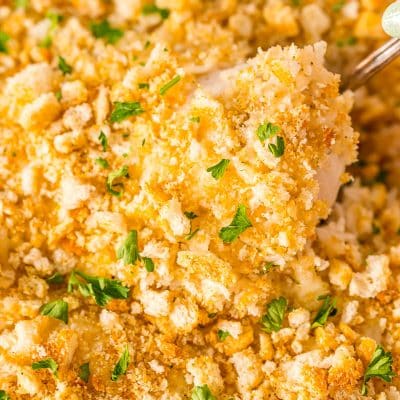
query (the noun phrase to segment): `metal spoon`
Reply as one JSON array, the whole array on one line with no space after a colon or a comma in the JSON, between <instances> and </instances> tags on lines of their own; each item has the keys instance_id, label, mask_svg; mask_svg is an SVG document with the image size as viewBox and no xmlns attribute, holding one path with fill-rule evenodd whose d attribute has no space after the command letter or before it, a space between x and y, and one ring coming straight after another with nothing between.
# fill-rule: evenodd
<instances>
[{"instance_id":1,"label":"metal spoon","mask_svg":"<svg viewBox=\"0 0 400 400\"><path fill-rule=\"evenodd\" d=\"M390 5L385 11L382 18L382 27L386 33L394 38L390 40L371 54L358 64L353 72L344 84L344 88L354 90L366 83L369 79L400 55L400 1L397 1Z\"/></svg>"}]
</instances>

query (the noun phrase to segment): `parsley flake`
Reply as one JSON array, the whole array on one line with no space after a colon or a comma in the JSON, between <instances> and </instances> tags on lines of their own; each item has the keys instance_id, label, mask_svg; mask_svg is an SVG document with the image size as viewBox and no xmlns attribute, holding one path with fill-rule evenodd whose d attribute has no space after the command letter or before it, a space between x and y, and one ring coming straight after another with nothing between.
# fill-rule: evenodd
<instances>
[{"instance_id":1,"label":"parsley flake","mask_svg":"<svg viewBox=\"0 0 400 400\"><path fill-rule=\"evenodd\" d=\"M60 272L55 272L53 275L46 279L46 282L50 284L60 284L64 283L64 276L59 273Z\"/></svg>"},{"instance_id":2,"label":"parsley flake","mask_svg":"<svg viewBox=\"0 0 400 400\"><path fill-rule=\"evenodd\" d=\"M100 158L96 158L95 161L98 165L105 169L109 168L109 164L107 160L103 158L99 157Z\"/></svg>"},{"instance_id":3,"label":"parsley flake","mask_svg":"<svg viewBox=\"0 0 400 400\"><path fill-rule=\"evenodd\" d=\"M345 3L345 0L341 0L337 1L334 5L333 3L332 10L333 12L337 12L342 11L340 10L344 7Z\"/></svg>"},{"instance_id":4,"label":"parsley flake","mask_svg":"<svg viewBox=\"0 0 400 400\"><path fill-rule=\"evenodd\" d=\"M197 386L192 390L191 400L217 400L215 396L213 396L208 386L208 385L205 384L201 386Z\"/></svg>"},{"instance_id":5,"label":"parsley flake","mask_svg":"<svg viewBox=\"0 0 400 400\"><path fill-rule=\"evenodd\" d=\"M68 322L68 303L62 300L57 300L53 301L43 305L40 309L40 314L46 316L54 318L63 321L66 325Z\"/></svg>"},{"instance_id":6,"label":"parsley flake","mask_svg":"<svg viewBox=\"0 0 400 400\"><path fill-rule=\"evenodd\" d=\"M331 296L329 295L323 295L318 297L318 300L324 300L323 304L319 310L318 310L317 314L314 319L311 326L311 330L317 327L321 327L325 325L329 316L333 316L336 315L337 311L336 304L337 300L335 298L331 300Z\"/></svg>"},{"instance_id":7,"label":"parsley flake","mask_svg":"<svg viewBox=\"0 0 400 400\"><path fill-rule=\"evenodd\" d=\"M4 32L2 31L0 31L0 53L8 53L7 43L10 39L10 36Z\"/></svg>"},{"instance_id":8,"label":"parsley flake","mask_svg":"<svg viewBox=\"0 0 400 400\"><path fill-rule=\"evenodd\" d=\"M3 390L0 390L0 400L11 400L11 399L7 393Z\"/></svg>"},{"instance_id":9,"label":"parsley flake","mask_svg":"<svg viewBox=\"0 0 400 400\"><path fill-rule=\"evenodd\" d=\"M257 135L260 141L263 142L268 139L273 137L279 133L281 129L278 125L274 125L274 124L270 122L266 122L266 123L260 125L257 130Z\"/></svg>"},{"instance_id":10,"label":"parsley flake","mask_svg":"<svg viewBox=\"0 0 400 400\"><path fill-rule=\"evenodd\" d=\"M284 153L285 147L285 143L283 137L279 136L277 136L276 139L276 144L272 143L269 143L268 146L268 150L277 158L281 157Z\"/></svg>"},{"instance_id":11,"label":"parsley flake","mask_svg":"<svg viewBox=\"0 0 400 400\"><path fill-rule=\"evenodd\" d=\"M14 0L14 4L15 8L21 8L23 9L27 8L28 4L28 0ZM1 396L0 399L1 400Z\"/></svg>"},{"instance_id":12,"label":"parsley flake","mask_svg":"<svg viewBox=\"0 0 400 400\"><path fill-rule=\"evenodd\" d=\"M238 206L236 213L231 223L227 226L222 228L219 232L219 236L223 241L225 243L232 243L242 233L248 228L252 227L252 224L248 218L246 214L246 208L243 204Z\"/></svg>"},{"instance_id":13,"label":"parsley flake","mask_svg":"<svg viewBox=\"0 0 400 400\"><path fill-rule=\"evenodd\" d=\"M79 366L79 377L86 383L89 381L90 371L89 361Z\"/></svg>"},{"instance_id":14,"label":"parsley flake","mask_svg":"<svg viewBox=\"0 0 400 400\"><path fill-rule=\"evenodd\" d=\"M216 164L212 166L207 169L207 172L211 173L211 174L214 179L219 180L224 174L230 162L230 160L228 159L222 159L221 161Z\"/></svg>"},{"instance_id":15,"label":"parsley flake","mask_svg":"<svg viewBox=\"0 0 400 400\"><path fill-rule=\"evenodd\" d=\"M123 260L124 265L134 264L140 257L138 249L138 236L136 230L131 230L128 235L125 241L117 251L117 258Z\"/></svg>"},{"instance_id":16,"label":"parsley flake","mask_svg":"<svg viewBox=\"0 0 400 400\"><path fill-rule=\"evenodd\" d=\"M200 123L200 116L192 116L191 118L190 116L190 121L194 123Z\"/></svg>"},{"instance_id":17,"label":"parsley flake","mask_svg":"<svg viewBox=\"0 0 400 400\"><path fill-rule=\"evenodd\" d=\"M55 92L55 96L58 101L60 102L62 99L62 94L61 90L59 90Z\"/></svg>"},{"instance_id":18,"label":"parsley flake","mask_svg":"<svg viewBox=\"0 0 400 400\"><path fill-rule=\"evenodd\" d=\"M189 220L192 220L198 217L198 215L197 215L193 212L185 211L184 214Z\"/></svg>"},{"instance_id":19,"label":"parsley flake","mask_svg":"<svg viewBox=\"0 0 400 400\"><path fill-rule=\"evenodd\" d=\"M129 364L130 358L129 353L128 346L126 345L122 354L120 358L115 366L111 376L111 380L113 381L117 381L120 376L126 374Z\"/></svg>"},{"instance_id":20,"label":"parsley flake","mask_svg":"<svg viewBox=\"0 0 400 400\"><path fill-rule=\"evenodd\" d=\"M376 377L381 379L386 382L391 382L393 377L396 376L392 369L393 358L391 352L385 352L382 346L378 345L375 350L371 360L368 365L365 373L361 390L361 395L367 395L368 391L367 384L370 379Z\"/></svg>"},{"instance_id":21,"label":"parsley flake","mask_svg":"<svg viewBox=\"0 0 400 400\"><path fill-rule=\"evenodd\" d=\"M51 47L52 43L52 37L49 35L47 35L40 41L39 46L39 47L47 49Z\"/></svg>"},{"instance_id":22,"label":"parsley flake","mask_svg":"<svg viewBox=\"0 0 400 400\"><path fill-rule=\"evenodd\" d=\"M107 151L108 144L108 140L107 137L103 131L100 131L99 137L98 138L102 147L104 152Z\"/></svg>"},{"instance_id":23,"label":"parsley flake","mask_svg":"<svg viewBox=\"0 0 400 400\"><path fill-rule=\"evenodd\" d=\"M154 270L154 263L152 259L147 257L142 257L142 258L144 265L145 268L147 272L153 272Z\"/></svg>"},{"instance_id":24,"label":"parsley flake","mask_svg":"<svg viewBox=\"0 0 400 400\"><path fill-rule=\"evenodd\" d=\"M71 273L68 284L68 292L72 291L76 286L84 297L93 297L97 304L103 307L112 299L127 299L129 295L130 289L122 285L122 284L119 280L103 278L102 277L90 276L78 270L76 270Z\"/></svg>"},{"instance_id":25,"label":"parsley flake","mask_svg":"<svg viewBox=\"0 0 400 400\"><path fill-rule=\"evenodd\" d=\"M272 262L266 262L261 268L261 274L265 274L267 273L273 268L279 267L279 265L275 264Z\"/></svg>"},{"instance_id":26,"label":"parsley flake","mask_svg":"<svg viewBox=\"0 0 400 400\"><path fill-rule=\"evenodd\" d=\"M280 297L273 300L266 306L267 313L262 316L261 323L263 326L263 330L269 333L279 331L282 327L284 317L287 307L287 301L284 297Z\"/></svg>"},{"instance_id":27,"label":"parsley flake","mask_svg":"<svg viewBox=\"0 0 400 400\"><path fill-rule=\"evenodd\" d=\"M164 95L174 86L181 80L181 76L177 75L170 81L163 86L162 86L160 90L160 94L163 96Z\"/></svg>"},{"instance_id":28,"label":"parsley flake","mask_svg":"<svg viewBox=\"0 0 400 400\"><path fill-rule=\"evenodd\" d=\"M139 89L149 89L150 87L149 83L139 83L138 86Z\"/></svg>"},{"instance_id":29,"label":"parsley flake","mask_svg":"<svg viewBox=\"0 0 400 400\"><path fill-rule=\"evenodd\" d=\"M199 232L200 228L195 229L193 232L191 228L191 230L185 237L185 239L189 241L190 240Z\"/></svg>"},{"instance_id":30,"label":"parsley flake","mask_svg":"<svg viewBox=\"0 0 400 400\"><path fill-rule=\"evenodd\" d=\"M53 359L52 358L48 358L37 362L32 363L31 367L32 367L33 370L45 369L49 369L57 378L58 372L58 366L57 362Z\"/></svg>"},{"instance_id":31,"label":"parsley flake","mask_svg":"<svg viewBox=\"0 0 400 400\"><path fill-rule=\"evenodd\" d=\"M115 102L114 104L114 108L112 112L110 118L111 123L120 122L131 116L136 116L142 114L144 111L141 106L140 102Z\"/></svg>"},{"instance_id":32,"label":"parsley flake","mask_svg":"<svg viewBox=\"0 0 400 400\"><path fill-rule=\"evenodd\" d=\"M221 342L225 341L228 336L230 336L230 333L227 331L226 331L219 329L217 332L217 336L219 341Z\"/></svg>"},{"instance_id":33,"label":"parsley flake","mask_svg":"<svg viewBox=\"0 0 400 400\"><path fill-rule=\"evenodd\" d=\"M60 57L59 55L58 60L58 67L63 74L64 75L73 73L72 72L72 68L61 55Z\"/></svg>"},{"instance_id":34,"label":"parsley flake","mask_svg":"<svg viewBox=\"0 0 400 400\"><path fill-rule=\"evenodd\" d=\"M163 21L164 20L168 18L170 14L170 10L166 8L160 8L156 6L158 5L152 4L147 4L143 6L142 11L143 15L159 14Z\"/></svg>"},{"instance_id":35,"label":"parsley flake","mask_svg":"<svg viewBox=\"0 0 400 400\"><path fill-rule=\"evenodd\" d=\"M107 178L106 183L106 187L109 193L115 196L120 197L122 196L124 185L121 183L114 183L115 180L121 178L126 177L124 178L129 178L129 173L128 166L123 166L123 167L116 171L110 173ZM120 188L121 190L119 191L115 190L116 188Z\"/></svg>"},{"instance_id":36,"label":"parsley flake","mask_svg":"<svg viewBox=\"0 0 400 400\"><path fill-rule=\"evenodd\" d=\"M98 23L91 23L90 25L90 29L94 37L99 38L104 38L108 44L115 44L123 35L124 34L122 30L116 28L112 28L107 20L104 20Z\"/></svg>"}]
</instances>

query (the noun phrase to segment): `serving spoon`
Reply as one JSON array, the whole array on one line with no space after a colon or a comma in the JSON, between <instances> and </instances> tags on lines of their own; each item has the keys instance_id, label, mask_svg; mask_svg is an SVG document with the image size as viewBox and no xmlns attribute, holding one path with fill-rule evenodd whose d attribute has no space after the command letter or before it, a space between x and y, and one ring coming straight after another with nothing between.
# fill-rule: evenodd
<instances>
[{"instance_id":1,"label":"serving spoon","mask_svg":"<svg viewBox=\"0 0 400 400\"><path fill-rule=\"evenodd\" d=\"M344 83L343 88L354 90L366 83L370 78L380 71L400 55L400 1L397 1L390 5L385 11L382 18L382 27L387 34L393 37L382 46L368 56L357 65L353 72Z\"/></svg>"}]
</instances>

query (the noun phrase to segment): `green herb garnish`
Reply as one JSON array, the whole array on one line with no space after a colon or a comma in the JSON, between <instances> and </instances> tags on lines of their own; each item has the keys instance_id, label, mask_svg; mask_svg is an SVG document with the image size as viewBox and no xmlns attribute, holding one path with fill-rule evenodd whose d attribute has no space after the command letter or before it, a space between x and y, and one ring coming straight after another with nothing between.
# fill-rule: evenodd
<instances>
[{"instance_id":1,"label":"green herb garnish","mask_svg":"<svg viewBox=\"0 0 400 400\"><path fill-rule=\"evenodd\" d=\"M103 131L100 131L99 137L98 138L102 147L104 152L106 151L108 146L108 142L107 137Z\"/></svg>"},{"instance_id":2,"label":"green herb garnish","mask_svg":"<svg viewBox=\"0 0 400 400\"><path fill-rule=\"evenodd\" d=\"M27 8L28 4L28 0L14 0L14 4L15 8L21 8L23 9ZM1 396L0 399L1 400Z\"/></svg>"},{"instance_id":3,"label":"green herb garnish","mask_svg":"<svg viewBox=\"0 0 400 400\"><path fill-rule=\"evenodd\" d=\"M216 164L212 166L207 169L207 172L210 172L213 178L217 180L219 180L224 174L230 162L230 160L228 159L222 159L221 161Z\"/></svg>"},{"instance_id":4,"label":"green herb garnish","mask_svg":"<svg viewBox=\"0 0 400 400\"><path fill-rule=\"evenodd\" d=\"M115 180L121 178L129 178L129 171L128 166L123 166L123 167L116 171L110 173L107 178L106 183L106 187L109 193L115 196L120 197L122 196L124 185L121 183L114 183ZM119 191L115 190L116 188L120 188L121 190Z\"/></svg>"},{"instance_id":5,"label":"green herb garnish","mask_svg":"<svg viewBox=\"0 0 400 400\"><path fill-rule=\"evenodd\" d=\"M198 215L197 215L193 212L185 211L184 214L189 220L192 220L198 217Z\"/></svg>"},{"instance_id":6,"label":"green herb garnish","mask_svg":"<svg viewBox=\"0 0 400 400\"><path fill-rule=\"evenodd\" d=\"M287 307L287 301L284 297L280 297L273 300L266 306L267 313L262 316L261 323L263 325L262 329L267 332L275 332L279 331L282 327L284 317Z\"/></svg>"},{"instance_id":7,"label":"green herb garnish","mask_svg":"<svg viewBox=\"0 0 400 400\"><path fill-rule=\"evenodd\" d=\"M124 34L122 30L116 28L112 28L107 20L104 20L98 23L91 23L90 25L90 29L94 37L99 38L104 38L108 44L115 44L123 35Z\"/></svg>"},{"instance_id":8,"label":"green herb garnish","mask_svg":"<svg viewBox=\"0 0 400 400\"><path fill-rule=\"evenodd\" d=\"M197 386L192 390L191 400L217 400L215 396L213 396L208 386L208 385L205 384L201 386Z\"/></svg>"},{"instance_id":9,"label":"green herb garnish","mask_svg":"<svg viewBox=\"0 0 400 400\"><path fill-rule=\"evenodd\" d=\"M109 164L107 160L103 158L99 157L100 158L96 158L95 161L98 165L105 169L109 168Z\"/></svg>"},{"instance_id":10,"label":"green herb garnish","mask_svg":"<svg viewBox=\"0 0 400 400\"><path fill-rule=\"evenodd\" d=\"M90 372L90 369L89 362L86 362L79 367L79 376L86 384L89 380Z\"/></svg>"},{"instance_id":11,"label":"green herb garnish","mask_svg":"<svg viewBox=\"0 0 400 400\"><path fill-rule=\"evenodd\" d=\"M279 126L269 122L260 125L257 130L257 135L260 141L263 142L268 139L273 137L279 133L281 129Z\"/></svg>"},{"instance_id":12,"label":"green herb garnish","mask_svg":"<svg viewBox=\"0 0 400 400\"><path fill-rule=\"evenodd\" d=\"M92 276L90 276L80 271L76 270L71 273L68 284L68 292L72 291L76 286L84 297L93 297L97 304L103 307L112 299L127 299L129 295L130 289L122 285L122 283L118 280Z\"/></svg>"},{"instance_id":13,"label":"green herb garnish","mask_svg":"<svg viewBox=\"0 0 400 400\"><path fill-rule=\"evenodd\" d=\"M125 375L127 371L130 359L129 353L128 346L126 345L122 354L120 358L115 366L111 376L111 380L116 382L121 375Z\"/></svg>"},{"instance_id":14,"label":"green herb garnish","mask_svg":"<svg viewBox=\"0 0 400 400\"><path fill-rule=\"evenodd\" d=\"M190 121L194 123L200 123L200 117L198 116L192 116L191 118L190 116Z\"/></svg>"},{"instance_id":15,"label":"green herb garnish","mask_svg":"<svg viewBox=\"0 0 400 400\"><path fill-rule=\"evenodd\" d=\"M168 18L170 14L170 10L166 8L160 8L155 5L156 4L147 4L143 6L142 11L143 15L159 14L163 21L164 20Z\"/></svg>"},{"instance_id":16,"label":"green herb garnish","mask_svg":"<svg viewBox=\"0 0 400 400\"><path fill-rule=\"evenodd\" d=\"M46 282L50 284L60 284L64 283L65 277L58 272L55 272L53 275L46 279Z\"/></svg>"},{"instance_id":17,"label":"green herb garnish","mask_svg":"<svg viewBox=\"0 0 400 400\"><path fill-rule=\"evenodd\" d=\"M283 137L279 136L277 136L276 139L276 144L272 143L269 143L268 145L268 149L274 156L278 158L282 156L284 153L285 147L285 143Z\"/></svg>"},{"instance_id":18,"label":"green herb garnish","mask_svg":"<svg viewBox=\"0 0 400 400\"><path fill-rule=\"evenodd\" d=\"M73 73L72 72L72 67L68 64L67 63L65 59L61 56L59 56L58 59L58 67L63 74L64 75Z\"/></svg>"},{"instance_id":19,"label":"green herb garnish","mask_svg":"<svg viewBox=\"0 0 400 400\"><path fill-rule=\"evenodd\" d=\"M368 365L365 373L361 390L361 393L364 397L368 392L367 384L370 379L376 377L381 379L386 382L391 382L392 378L396 376L392 369L393 360L391 352L385 352L382 346L378 345L375 350L371 360Z\"/></svg>"},{"instance_id":20,"label":"green herb garnish","mask_svg":"<svg viewBox=\"0 0 400 400\"><path fill-rule=\"evenodd\" d=\"M43 305L40 309L40 314L46 316L54 318L63 321L66 325L68 322L68 303L62 300L57 300L53 301Z\"/></svg>"},{"instance_id":21,"label":"green herb garnish","mask_svg":"<svg viewBox=\"0 0 400 400\"><path fill-rule=\"evenodd\" d=\"M147 83L139 83L138 85L139 89L149 89L150 87L151 86Z\"/></svg>"},{"instance_id":22,"label":"green herb garnish","mask_svg":"<svg viewBox=\"0 0 400 400\"><path fill-rule=\"evenodd\" d=\"M230 336L230 333L227 331L226 331L219 329L217 332L217 334L218 340L222 342L225 341L228 336Z\"/></svg>"},{"instance_id":23,"label":"green herb garnish","mask_svg":"<svg viewBox=\"0 0 400 400\"><path fill-rule=\"evenodd\" d=\"M222 228L219 232L219 236L223 241L225 243L232 243L242 233L248 228L252 227L252 224L248 218L246 214L246 207L243 205L239 205L235 215L231 223L227 226Z\"/></svg>"},{"instance_id":24,"label":"green herb garnish","mask_svg":"<svg viewBox=\"0 0 400 400\"><path fill-rule=\"evenodd\" d=\"M140 257L138 247L138 236L136 230L131 230L128 235L126 239L117 252L117 258L123 260L124 265L134 264L138 260L140 260Z\"/></svg>"},{"instance_id":25,"label":"green herb garnish","mask_svg":"<svg viewBox=\"0 0 400 400\"><path fill-rule=\"evenodd\" d=\"M341 0L337 1L334 5L333 3L332 10L333 12L337 12L342 11L340 10L344 7L345 3L345 0Z\"/></svg>"},{"instance_id":26,"label":"green herb garnish","mask_svg":"<svg viewBox=\"0 0 400 400\"><path fill-rule=\"evenodd\" d=\"M337 314L336 302L337 302L335 298L331 300L331 296L329 295L323 295L316 298L321 301L324 300L323 304L319 310L318 310L317 314L314 319L311 326L311 330L317 327L321 327L325 325L329 316L333 316Z\"/></svg>"},{"instance_id":27,"label":"green herb garnish","mask_svg":"<svg viewBox=\"0 0 400 400\"><path fill-rule=\"evenodd\" d=\"M58 366L57 362L53 359L52 358L48 358L37 362L32 363L31 367L32 367L33 370L48 369L57 377L58 373Z\"/></svg>"},{"instance_id":28,"label":"green herb garnish","mask_svg":"<svg viewBox=\"0 0 400 400\"><path fill-rule=\"evenodd\" d=\"M174 86L181 80L181 77L178 75L177 75L170 81L163 86L162 86L160 90L160 94L163 96L164 95Z\"/></svg>"},{"instance_id":29,"label":"green herb garnish","mask_svg":"<svg viewBox=\"0 0 400 400\"><path fill-rule=\"evenodd\" d=\"M4 32L2 31L0 31L0 53L8 53L7 43L10 39L10 36Z\"/></svg>"},{"instance_id":30,"label":"green herb garnish","mask_svg":"<svg viewBox=\"0 0 400 400\"><path fill-rule=\"evenodd\" d=\"M142 114L144 111L141 106L140 102L115 102L114 104L114 108L112 112L110 118L111 123L120 122L127 118L132 116L136 116Z\"/></svg>"}]
</instances>

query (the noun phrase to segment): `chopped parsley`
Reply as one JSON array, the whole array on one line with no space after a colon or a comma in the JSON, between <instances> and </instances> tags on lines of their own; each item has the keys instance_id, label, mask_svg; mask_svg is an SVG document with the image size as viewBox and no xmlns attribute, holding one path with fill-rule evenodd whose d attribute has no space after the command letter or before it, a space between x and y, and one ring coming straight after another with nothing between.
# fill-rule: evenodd
<instances>
[{"instance_id":1,"label":"chopped parsley","mask_svg":"<svg viewBox=\"0 0 400 400\"><path fill-rule=\"evenodd\" d=\"M215 313L210 313L208 314L208 318L210 318L211 319L216 317L217 313L213 312Z\"/></svg>"},{"instance_id":2,"label":"chopped parsley","mask_svg":"<svg viewBox=\"0 0 400 400\"><path fill-rule=\"evenodd\" d=\"M154 263L152 259L147 257L142 257L143 263L145 268L147 272L153 272L154 270Z\"/></svg>"},{"instance_id":3,"label":"chopped parsley","mask_svg":"<svg viewBox=\"0 0 400 400\"><path fill-rule=\"evenodd\" d=\"M110 173L107 177L106 183L106 187L109 193L115 196L120 197L122 196L124 185L121 183L114 183L114 181L120 178L129 178L129 171L128 166L123 166L123 167L116 171ZM116 188L120 188L120 191L115 190Z\"/></svg>"},{"instance_id":4,"label":"chopped parsley","mask_svg":"<svg viewBox=\"0 0 400 400\"><path fill-rule=\"evenodd\" d=\"M58 101L61 101L62 97L62 93L61 90L59 90L55 92L55 96Z\"/></svg>"},{"instance_id":5,"label":"chopped parsley","mask_svg":"<svg viewBox=\"0 0 400 400\"><path fill-rule=\"evenodd\" d=\"M375 350L371 360L368 365L365 373L361 390L361 394L364 396L368 394L367 384L370 379L376 377L381 379L386 382L391 382L393 377L396 376L392 369L393 358L391 352L385 352L382 346L378 345Z\"/></svg>"},{"instance_id":6,"label":"chopped parsley","mask_svg":"<svg viewBox=\"0 0 400 400\"><path fill-rule=\"evenodd\" d=\"M120 122L131 116L136 116L142 114L144 111L141 106L140 102L115 102L114 104L114 108L112 112L110 118L111 123Z\"/></svg>"},{"instance_id":7,"label":"chopped parsley","mask_svg":"<svg viewBox=\"0 0 400 400\"><path fill-rule=\"evenodd\" d=\"M117 259L122 259L124 264L125 265L134 264L138 261L142 261L145 268L148 272L154 272L154 263L152 259L148 257L141 257L139 253L138 244L138 236L136 230L131 230L128 235L128 236L124 242L121 246L117 251Z\"/></svg>"},{"instance_id":8,"label":"chopped parsley","mask_svg":"<svg viewBox=\"0 0 400 400\"><path fill-rule=\"evenodd\" d=\"M292 5L296 7L300 6L301 2L301 0L291 0Z\"/></svg>"},{"instance_id":9,"label":"chopped parsley","mask_svg":"<svg viewBox=\"0 0 400 400\"><path fill-rule=\"evenodd\" d=\"M57 300L53 301L43 305L40 309L40 314L46 316L54 318L63 321L66 325L68 322L68 303L62 300Z\"/></svg>"},{"instance_id":10,"label":"chopped parsley","mask_svg":"<svg viewBox=\"0 0 400 400\"><path fill-rule=\"evenodd\" d=\"M46 17L51 23L51 30L53 30L62 22L63 18L63 16L52 11L48 11L50 12L47 12Z\"/></svg>"},{"instance_id":11,"label":"chopped parsley","mask_svg":"<svg viewBox=\"0 0 400 400\"><path fill-rule=\"evenodd\" d=\"M23 9L27 8L28 4L28 0L14 0L14 4L15 8L23 8ZM1 396L0 398L1 400Z\"/></svg>"},{"instance_id":12,"label":"chopped parsley","mask_svg":"<svg viewBox=\"0 0 400 400\"><path fill-rule=\"evenodd\" d=\"M90 371L89 361L79 366L79 377L86 383L89 381Z\"/></svg>"},{"instance_id":13,"label":"chopped parsley","mask_svg":"<svg viewBox=\"0 0 400 400\"><path fill-rule=\"evenodd\" d=\"M93 297L97 304L103 307L112 299L127 299L129 295L130 289L122 285L122 284L119 280L103 278L102 277L90 276L78 270L76 270L71 273L68 284L68 292L71 292L76 286L84 297Z\"/></svg>"},{"instance_id":14,"label":"chopped parsley","mask_svg":"<svg viewBox=\"0 0 400 400\"><path fill-rule=\"evenodd\" d=\"M10 36L4 32L2 31L0 31L0 53L8 53L7 43L10 39Z\"/></svg>"},{"instance_id":15,"label":"chopped parsley","mask_svg":"<svg viewBox=\"0 0 400 400\"><path fill-rule=\"evenodd\" d=\"M63 74L64 75L73 73L72 72L72 68L61 55L60 57L59 55L58 60L58 67Z\"/></svg>"},{"instance_id":16,"label":"chopped parsley","mask_svg":"<svg viewBox=\"0 0 400 400\"><path fill-rule=\"evenodd\" d=\"M272 262L266 262L266 263L262 265L260 274L265 274L267 273L273 268L279 267L279 265L277 265Z\"/></svg>"},{"instance_id":17,"label":"chopped parsley","mask_svg":"<svg viewBox=\"0 0 400 400\"><path fill-rule=\"evenodd\" d=\"M217 400L215 396L213 396L208 386L208 385L205 384L201 386L197 386L192 390L191 400Z\"/></svg>"},{"instance_id":18,"label":"chopped parsley","mask_svg":"<svg viewBox=\"0 0 400 400\"><path fill-rule=\"evenodd\" d=\"M109 168L109 164L107 160L101 157L97 158L96 157L95 161L98 165L105 169Z\"/></svg>"},{"instance_id":19,"label":"chopped parsley","mask_svg":"<svg viewBox=\"0 0 400 400\"><path fill-rule=\"evenodd\" d=\"M230 333L227 331L226 331L219 329L217 332L217 336L219 341L221 342L225 341L228 336L230 336Z\"/></svg>"},{"instance_id":20,"label":"chopped parsley","mask_svg":"<svg viewBox=\"0 0 400 400\"><path fill-rule=\"evenodd\" d=\"M216 164L212 166L207 169L207 172L211 173L211 175L214 179L219 180L224 174L230 162L230 160L228 159L222 159L221 161Z\"/></svg>"},{"instance_id":21,"label":"chopped parsley","mask_svg":"<svg viewBox=\"0 0 400 400\"><path fill-rule=\"evenodd\" d=\"M181 80L181 76L180 75L176 75L172 80L168 82L163 86L162 86L160 90L160 94L163 96L164 95L174 86Z\"/></svg>"},{"instance_id":22,"label":"chopped parsley","mask_svg":"<svg viewBox=\"0 0 400 400\"><path fill-rule=\"evenodd\" d=\"M269 333L279 331L282 327L284 316L287 309L287 305L288 305L287 301L284 297L280 297L273 300L266 306L267 313L262 316L261 323L263 326L263 330Z\"/></svg>"},{"instance_id":23,"label":"chopped parsley","mask_svg":"<svg viewBox=\"0 0 400 400\"><path fill-rule=\"evenodd\" d=\"M252 227L252 224L248 218L246 214L246 208L243 204L238 206L236 213L231 223L227 226L222 228L219 232L219 236L223 241L225 243L232 243L242 233L248 228Z\"/></svg>"},{"instance_id":24,"label":"chopped parsley","mask_svg":"<svg viewBox=\"0 0 400 400\"><path fill-rule=\"evenodd\" d=\"M198 228L197 229L196 228L193 232L191 228L191 230L185 237L185 239L189 241L190 240L198 233L200 229Z\"/></svg>"},{"instance_id":25,"label":"chopped parsley","mask_svg":"<svg viewBox=\"0 0 400 400\"><path fill-rule=\"evenodd\" d=\"M127 371L130 359L129 353L128 346L125 346L124 350L120 358L115 366L113 371L111 375L111 380L116 382L121 375L125 375Z\"/></svg>"},{"instance_id":26,"label":"chopped parsley","mask_svg":"<svg viewBox=\"0 0 400 400\"><path fill-rule=\"evenodd\" d=\"M3 390L0 390L0 400L11 400L11 399L7 393Z\"/></svg>"},{"instance_id":27,"label":"chopped parsley","mask_svg":"<svg viewBox=\"0 0 400 400\"><path fill-rule=\"evenodd\" d=\"M150 87L149 83L139 83L138 85L139 89L149 89Z\"/></svg>"},{"instance_id":28,"label":"chopped parsley","mask_svg":"<svg viewBox=\"0 0 400 400\"><path fill-rule=\"evenodd\" d=\"M333 12L337 12L342 11L340 10L344 7L345 3L345 0L341 0L337 1L334 5L333 3L332 10Z\"/></svg>"},{"instance_id":29,"label":"chopped parsley","mask_svg":"<svg viewBox=\"0 0 400 400\"><path fill-rule=\"evenodd\" d=\"M107 137L103 131L100 131L99 137L98 138L102 147L104 152L107 151L108 143Z\"/></svg>"},{"instance_id":30,"label":"chopped parsley","mask_svg":"<svg viewBox=\"0 0 400 400\"><path fill-rule=\"evenodd\" d=\"M284 153L285 147L285 143L283 137L279 136L277 136L276 139L276 144L272 143L269 143L268 146L268 150L277 158L281 157Z\"/></svg>"},{"instance_id":31,"label":"chopped parsley","mask_svg":"<svg viewBox=\"0 0 400 400\"><path fill-rule=\"evenodd\" d=\"M59 273L60 272L55 272L53 275L46 279L47 283L52 284L60 284L64 283L64 276Z\"/></svg>"},{"instance_id":32,"label":"chopped parsley","mask_svg":"<svg viewBox=\"0 0 400 400\"><path fill-rule=\"evenodd\" d=\"M268 139L273 137L279 133L281 129L279 126L274 124L270 122L266 122L266 123L260 125L257 130L257 135L260 141L263 142Z\"/></svg>"},{"instance_id":33,"label":"chopped parsley","mask_svg":"<svg viewBox=\"0 0 400 400\"><path fill-rule=\"evenodd\" d=\"M151 43L149 40L147 40L144 45L144 50L148 49L150 47Z\"/></svg>"},{"instance_id":34,"label":"chopped parsley","mask_svg":"<svg viewBox=\"0 0 400 400\"><path fill-rule=\"evenodd\" d=\"M134 264L138 260L140 260L140 257L138 249L138 236L136 230L131 230L128 235L125 241L117 251L117 258L123 260L124 265Z\"/></svg>"},{"instance_id":35,"label":"chopped parsley","mask_svg":"<svg viewBox=\"0 0 400 400\"><path fill-rule=\"evenodd\" d=\"M190 121L194 123L200 123L200 117L198 116L192 116L191 118L190 116Z\"/></svg>"},{"instance_id":36,"label":"chopped parsley","mask_svg":"<svg viewBox=\"0 0 400 400\"><path fill-rule=\"evenodd\" d=\"M160 8L156 6L158 5L152 4L147 4L143 6L142 11L143 15L159 14L162 20L164 20L168 18L170 14L170 10L166 8Z\"/></svg>"},{"instance_id":37,"label":"chopped parsley","mask_svg":"<svg viewBox=\"0 0 400 400\"><path fill-rule=\"evenodd\" d=\"M192 220L198 217L198 215L197 215L193 212L185 211L184 214L189 220Z\"/></svg>"},{"instance_id":38,"label":"chopped parsley","mask_svg":"<svg viewBox=\"0 0 400 400\"><path fill-rule=\"evenodd\" d=\"M90 29L94 37L98 38L102 38L106 40L107 43L111 44L115 44L123 35L124 34L122 30L116 28L112 28L107 20L104 20L98 23L91 23L90 25Z\"/></svg>"},{"instance_id":39,"label":"chopped parsley","mask_svg":"<svg viewBox=\"0 0 400 400\"><path fill-rule=\"evenodd\" d=\"M53 359L52 358L48 358L37 362L32 363L31 367L32 367L33 370L45 369L49 369L57 378L58 372L58 366L57 362Z\"/></svg>"},{"instance_id":40,"label":"chopped parsley","mask_svg":"<svg viewBox=\"0 0 400 400\"><path fill-rule=\"evenodd\" d=\"M311 326L311 330L317 327L321 327L325 325L329 316L333 316L337 314L336 302L337 302L335 298L331 300L331 296L329 295L323 295L316 298L321 301L324 300L323 304L319 310L318 310L317 314L314 319Z\"/></svg>"},{"instance_id":41,"label":"chopped parsley","mask_svg":"<svg viewBox=\"0 0 400 400\"><path fill-rule=\"evenodd\" d=\"M39 47L47 49L51 47L52 43L52 37L49 35L47 35L40 41L39 46Z\"/></svg>"},{"instance_id":42,"label":"chopped parsley","mask_svg":"<svg viewBox=\"0 0 400 400\"><path fill-rule=\"evenodd\" d=\"M343 39L339 39L336 43L337 46L339 47L352 46L356 44L357 42L357 38L354 36L350 36L350 37Z\"/></svg>"}]
</instances>

